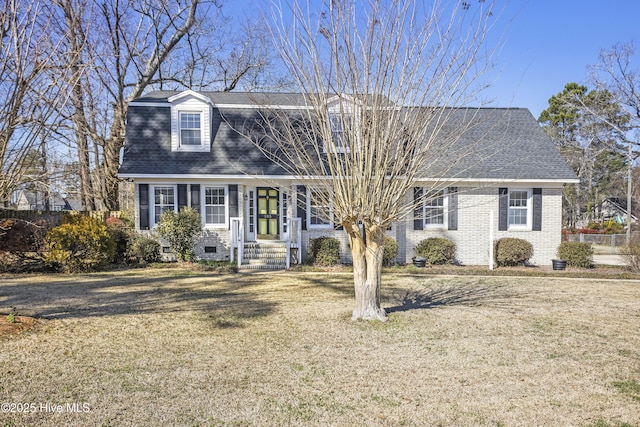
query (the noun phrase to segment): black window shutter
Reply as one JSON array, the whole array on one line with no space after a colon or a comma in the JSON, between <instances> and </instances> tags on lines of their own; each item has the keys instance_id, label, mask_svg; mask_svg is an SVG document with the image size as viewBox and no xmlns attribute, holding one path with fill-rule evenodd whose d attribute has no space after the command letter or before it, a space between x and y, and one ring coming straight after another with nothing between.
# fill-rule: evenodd
<instances>
[{"instance_id":1,"label":"black window shutter","mask_svg":"<svg viewBox=\"0 0 640 427\"><path fill-rule=\"evenodd\" d=\"M306 206L306 187L300 184L297 188L297 217L301 219L301 226L302 230L307 230Z\"/></svg>"},{"instance_id":2,"label":"black window shutter","mask_svg":"<svg viewBox=\"0 0 640 427\"><path fill-rule=\"evenodd\" d=\"M238 207L238 187L237 183L232 185L228 185L229 199L229 217L238 217L239 210Z\"/></svg>"},{"instance_id":3,"label":"black window shutter","mask_svg":"<svg viewBox=\"0 0 640 427\"><path fill-rule=\"evenodd\" d=\"M149 184L138 184L139 202L139 212L140 230L148 230L149 228Z\"/></svg>"},{"instance_id":4,"label":"black window shutter","mask_svg":"<svg viewBox=\"0 0 640 427\"><path fill-rule=\"evenodd\" d=\"M542 188L533 188L532 208L533 212L532 229L534 231L542 231Z\"/></svg>"},{"instance_id":5,"label":"black window shutter","mask_svg":"<svg viewBox=\"0 0 640 427\"><path fill-rule=\"evenodd\" d=\"M449 203L448 206L448 230L458 230L458 191L457 187L450 187L448 190Z\"/></svg>"},{"instance_id":6,"label":"black window shutter","mask_svg":"<svg viewBox=\"0 0 640 427\"><path fill-rule=\"evenodd\" d=\"M420 187L414 187L414 226L414 230L423 230L424 226L423 209L423 200L422 202L423 189Z\"/></svg>"},{"instance_id":7,"label":"black window shutter","mask_svg":"<svg viewBox=\"0 0 640 427\"><path fill-rule=\"evenodd\" d=\"M178 197L178 211L179 211L184 207L188 206L187 193L187 184L179 184L177 185Z\"/></svg>"},{"instance_id":8,"label":"black window shutter","mask_svg":"<svg viewBox=\"0 0 640 427\"><path fill-rule=\"evenodd\" d=\"M499 214L498 221L498 229L501 231L506 231L508 228L508 188L499 188L499 201L498 216Z\"/></svg>"},{"instance_id":9,"label":"black window shutter","mask_svg":"<svg viewBox=\"0 0 640 427\"><path fill-rule=\"evenodd\" d=\"M191 200L191 207L195 210L201 214L200 197L200 184L191 184L190 186Z\"/></svg>"}]
</instances>

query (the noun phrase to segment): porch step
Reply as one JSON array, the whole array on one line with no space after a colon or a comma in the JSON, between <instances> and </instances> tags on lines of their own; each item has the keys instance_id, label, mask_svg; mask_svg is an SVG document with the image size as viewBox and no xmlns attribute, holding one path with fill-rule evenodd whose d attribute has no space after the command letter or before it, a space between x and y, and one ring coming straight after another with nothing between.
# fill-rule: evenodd
<instances>
[{"instance_id":1,"label":"porch step","mask_svg":"<svg viewBox=\"0 0 640 427\"><path fill-rule=\"evenodd\" d=\"M243 261L241 268L245 269L260 269L277 270L286 268L286 242L248 242L244 244Z\"/></svg>"}]
</instances>

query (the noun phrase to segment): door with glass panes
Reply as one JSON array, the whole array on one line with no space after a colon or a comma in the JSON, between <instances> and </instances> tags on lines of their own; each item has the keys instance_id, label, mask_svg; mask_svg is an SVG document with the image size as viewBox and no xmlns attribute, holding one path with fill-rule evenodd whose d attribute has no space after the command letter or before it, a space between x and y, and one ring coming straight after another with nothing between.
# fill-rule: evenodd
<instances>
[{"instance_id":1,"label":"door with glass panes","mask_svg":"<svg viewBox=\"0 0 640 427\"><path fill-rule=\"evenodd\" d=\"M257 188L257 239L279 239L279 193L277 189L262 187L264 188Z\"/></svg>"}]
</instances>

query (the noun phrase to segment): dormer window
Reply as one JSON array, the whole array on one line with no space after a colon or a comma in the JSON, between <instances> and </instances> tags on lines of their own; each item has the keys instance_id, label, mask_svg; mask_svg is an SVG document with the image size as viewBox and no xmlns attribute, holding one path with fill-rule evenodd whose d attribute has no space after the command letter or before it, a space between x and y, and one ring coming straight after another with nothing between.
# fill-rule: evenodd
<instances>
[{"instance_id":1,"label":"dormer window","mask_svg":"<svg viewBox=\"0 0 640 427\"><path fill-rule=\"evenodd\" d=\"M188 90L168 98L168 100L171 105L172 128L171 137L171 143L172 151L206 152L210 151L212 107L213 107L211 100L207 97L201 94Z\"/></svg>"},{"instance_id":2,"label":"dormer window","mask_svg":"<svg viewBox=\"0 0 640 427\"><path fill-rule=\"evenodd\" d=\"M335 148L335 152L341 153L348 152L349 147L348 142L348 133L353 125L353 117L350 115L342 115L335 113L330 113L329 116L331 131Z\"/></svg>"},{"instance_id":3,"label":"dormer window","mask_svg":"<svg viewBox=\"0 0 640 427\"><path fill-rule=\"evenodd\" d=\"M325 152L346 153L350 152L349 141L349 133L352 132L353 126L353 114L342 114L335 112L329 112L329 123L332 136L332 144L327 144L325 148Z\"/></svg>"},{"instance_id":4,"label":"dormer window","mask_svg":"<svg viewBox=\"0 0 640 427\"><path fill-rule=\"evenodd\" d=\"M202 113L200 112L180 112L180 146L202 146L202 119L201 121Z\"/></svg>"}]
</instances>

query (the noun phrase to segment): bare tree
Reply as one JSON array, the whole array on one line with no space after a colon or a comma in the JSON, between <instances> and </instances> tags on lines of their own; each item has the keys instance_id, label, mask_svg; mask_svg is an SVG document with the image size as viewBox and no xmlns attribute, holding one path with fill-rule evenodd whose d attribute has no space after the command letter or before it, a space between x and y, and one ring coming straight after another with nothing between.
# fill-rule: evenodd
<instances>
[{"instance_id":1,"label":"bare tree","mask_svg":"<svg viewBox=\"0 0 640 427\"><path fill-rule=\"evenodd\" d=\"M171 2L150 0L116 0L109 2L90 0L56 0L61 26L58 33L65 41L65 50L60 54L72 67L61 79L72 83L72 102L66 107L70 125L69 137L76 143L81 176L83 199L86 208L91 209L99 203L103 209L115 210L119 208L119 182L117 175L119 164L119 152L124 143L126 113L129 102L141 96L149 88L168 89L185 88L234 90L243 80L256 81L259 72L269 61L265 41L252 32L240 37L225 32L226 18L221 14L222 1L180 0Z\"/></svg>"},{"instance_id":2,"label":"bare tree","mask_svg":"<svg viewBox=\"0 0 640 427\"><path fill-rule=\"evenodd\" d=\"M195 24L200 0L186 0L174 2L158 2L147 0L106 2L102 3L89 0L58 0L57 4L64 23L60 33L66 41L65 50L60 54L71 63L70 72L61 78L72 83L72 120L78 151L84 204L87 209L95 207L90 194L100 191L103 209L118 209L118 181L119 151L124 143L125 118L128 102L140 96L147 87L157 82L160 67ZM94 144L94 166L99 173L97 181L102 183L104 187L93 184L90 171L89 140Z\"/></svg>"},{"instance_id":3,"label":"bare tree","mask_svg":"<svg viewBox=\"0 0 640 427\"><path fill-rule=\"evenodd\" d=\"M616 187L624 157L622 144L629 120L628 115L620 106L614 96L608 90L602 89L589 91L587 87L573 83L568 83L562 92L552 96L549 101L549 107L542 112L538 120L549 137L557 144L560 151L582 181L574 186L565 187L565 218L571 226L575 226L577 220L583 219L583 207L586 207L586 219L591 221L596 219L597 207L605 197L610 197L612 188Z\"/></svg>"},{"instance_id":4,"label":"bare tree","mask_svg":"<svg viewBox=\"0 0 640 427\"><path fill-rule=\"evenodd\" d=\"M599 57L599 62L591 67L591 78L597 87L605 89L613 94L618 102L627 113L630 119L628 126L620 131L621 135L626 136L627 154L627 244L630 241L633 185L633 165L639 153L633 149L640 145L636 137L640 134L640 70L633 68L634 46L630 43L620 43L608 50L601 50ZM617 124L606 121L613 126Z\"/></svg>"},{"instance_id":5,"label":"bare tree","mask_svg":"<svg viewBox=\"0 0 640 427\"><path fill-rule=\"evenodd\" d=\"M55 61L54 53L57 47L55 41L51 36L51 19L46 9L47 2L6 0L0 8L0 109L2 113L0 117L0 202L6 201L19 182L25 169L30 167L29 154L40 149L52 127L51 119L55 115L58 104L63 103L66 98L65 91L60 91L53 78L54 72L66 66Z\"/></svg>"},{"instance_id":6,"label":"bare tree","mask_svg":"<svg viewBox=\"0 0 640 427\"><path fill-rule=\"evenodd\" d=\"M443 180L448 170L441 160L466 129L449 126L449 118L461 112L456 107L467 105L482 86L479 78L488 67L493 50L485 48L485 37L492 25L493 5L489 0L470 5L466 2L436 2L431 6L419 1L384 0L324 0L316 10L304 2L293 1L290 13L275 8L273 34L279 51L299 89L306 97L306 108L293 112L263 107L261 122L267 123L266 136L257 143L261 150L306 184L317 206L330 206L335 222L341 224L348 235L354 269L355 303L352 319L387 319L380 304L381 272L385 231L393 221L402 219L431 194L425 194L417 200L407 196L419 180L430 177L434 191L445 186ZM474 109L468 109L469 123L473 123Z\"/></svg>"}]
</instances>

